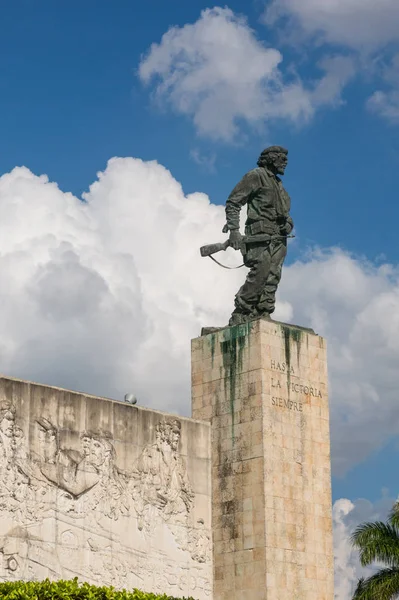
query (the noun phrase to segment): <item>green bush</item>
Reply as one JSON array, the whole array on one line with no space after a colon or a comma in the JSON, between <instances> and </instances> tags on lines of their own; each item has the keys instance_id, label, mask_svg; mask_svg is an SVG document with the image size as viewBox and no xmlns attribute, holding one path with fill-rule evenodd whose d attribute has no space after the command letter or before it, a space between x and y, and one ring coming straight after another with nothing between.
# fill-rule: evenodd
<instances>
[{"instance_id":1,"label":"green bush","mask_svg":"<svg viewBox=\"0 0 399 600\"><path fill-rule=\"evenodd\" d=\"M118 591L111 587L99 587L85 583L79 583L77 578L70 580L62 580L54 582L47 580L40 582L24 582L20 581L0 583L0 599L3 600L177 600L169 596L146 593L136 589L129 591L124 590Z\"/></svg>"}]
</instances>

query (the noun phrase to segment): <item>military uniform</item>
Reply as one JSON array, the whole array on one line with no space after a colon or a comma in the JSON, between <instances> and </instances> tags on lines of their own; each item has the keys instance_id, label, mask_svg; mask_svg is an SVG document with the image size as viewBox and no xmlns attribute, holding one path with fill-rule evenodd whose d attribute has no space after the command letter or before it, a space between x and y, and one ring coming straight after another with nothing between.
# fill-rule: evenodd
<instances>
[{"instance_id":1,"label":"military uniform","mask_svg":"<svg viewBox=\"0 0 399 600\"><path fill-rule=\"evenodd\" d=\"M278 239L264 242L265 234L272 236L289 235L293 228L293 221L289 215L290 205L290 198L283 186L280 178L267 168L262 166L254 169L245 175L231 193L226 203L226 223L228 230L238 229L240 210L246 203L247 207L247 218L245 226L245 235L253 237L261 236L263 241L247 243L244 255L244 263L250 270L245 282L236 295L235 300L235 309L230 320L230 326L256 317L269 315L275 310L275 294L281 278L281 272L287 249L287 239Z\"/></svg>"}]
</instances>

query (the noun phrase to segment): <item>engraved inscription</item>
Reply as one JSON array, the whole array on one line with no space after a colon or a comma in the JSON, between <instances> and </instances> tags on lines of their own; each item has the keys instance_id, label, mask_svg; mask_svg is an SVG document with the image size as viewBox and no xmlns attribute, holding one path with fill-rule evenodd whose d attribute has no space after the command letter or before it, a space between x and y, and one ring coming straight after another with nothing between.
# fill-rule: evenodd
<instances>
[{"instance_id":1,"label":"engraved inscription","mask_svg":"<svg viewBox=\"0 0 399 600\"><path fill-rule=\"evenodd\" d=\"M284 408L295 411L300 412L304 411L303 410L303 404L300 402L296 401L292 401L288 399L279 397L272 397L272 405L276 407L277 408Z\"/></svg>"},{"instance_id":2,"label":"engraved inscription","mask_svg":"<svg viewBox=\"0 0 399 600\"><path fill-rule=\"evenodd\" d=\"M275 360L271 360L271 369L274 370L278 371L282 373L288 373L291 375L295 375L295 372L292 366L284 362L280 362Z\"/></svg>"},{"instance_id":3,"label":"engraved inscription","mask_svg":"<svg viewBox=\"0 0 399 600\"><path fill-rule=\"evenodd\" d=\"M321 398L323 397L320 390L314 386L310 386L291 382L287 382L283 384L278 380L271 378L271 388L280 389L286 385L288 392L292 392L314 397Z\"/></svg>"},{"instance_id":4,"label":"engraved inscription","mask_svg":"<svg viewBox=\"0 0 399 600\"><path fill-rule=\"evenodd\" d=\"M287 384L288 389L291 391L302 394L315 397L322 398L322 396L321 392L318 388L301 384L291 382L291 385Z\"/></svg>"},{"instance_id":5,"label":"engraved inscription","mask_svg":"<svg viewBox=\"0 0 399 600\"><path fill-rule=\"evenodd\" d=\"M271 387L274 388L281 388L281 384L279 380L274 380L276 379L271 378Z\"/></svg>"}]
</instances>

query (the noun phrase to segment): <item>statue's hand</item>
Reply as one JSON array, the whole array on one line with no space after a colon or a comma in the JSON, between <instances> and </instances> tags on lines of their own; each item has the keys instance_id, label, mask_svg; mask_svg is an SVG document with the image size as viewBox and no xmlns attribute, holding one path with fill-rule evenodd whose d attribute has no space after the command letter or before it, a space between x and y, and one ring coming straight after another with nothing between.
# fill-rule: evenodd
<instances>
[{"instance_id":1,"label":"statue's hand","mask_svg":"<svg viewBox=\"0 0 399 600\"><path fill-rule=\"evenodd\" d=\"M239 250L242 244L242 236L239 230L235 229L230 231L229 239L230 245L234 250Z\"/></svg>"},{"instance_id":2,"label":"statue's hand","mask_svg":"<svg viewBox=\"0 0 399 600\"><path fill-rule=\"evenodd\" d=\"M278 221L279 226L281 235L289 235L293 229L293 223L292 219L289 217L286 219L281 219L280 222Z\"/></svg>"},{"instance_id":3,"label":"statue's hand","mask_svg":"<svg viewBox=\"0 0 399 600\"><path fill-rule=\"evenodd\" d=\"M288 223L280 227L280 231L281 235L289 235L291 232L292 228Z\"/></svg>"}]
</instances>

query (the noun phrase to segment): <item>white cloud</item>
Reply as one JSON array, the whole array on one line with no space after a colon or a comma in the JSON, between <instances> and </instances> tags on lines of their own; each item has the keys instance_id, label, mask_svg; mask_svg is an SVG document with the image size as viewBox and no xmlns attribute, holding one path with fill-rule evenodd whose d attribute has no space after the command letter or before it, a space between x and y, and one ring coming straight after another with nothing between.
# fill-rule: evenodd
<instances>
[{"instance_id":1,"label":"white cloud","mask_svg":"<svg viewBox=\"0 0 399 600\"><path fill-rule=\"evenodd\" d=\"M136 393L141 404L186 415L190 413L189 339L198 335L202 325L225 325L232 307L234 294L245 275L244 270L226 271L200 257L198 249L203 244L223 239L224 210L200 193L185 196L179 183L160 164L129 158L112 159L85 196L86 204L59 189L44 176L38 178L25 168L17 168L0 178L0 330L0 358L3 374L121 399L128 390ZM399 353L399 272L396 266L375 266L337 249L313 252L285 269L275 318L312 327L328 339L331 391L332 455L336 473L343 473L399 432L397 404ZM385 497L375 506L364 500L338 500L334 506L336 600L348 600L353 585L361 574L356 554L349 545L350 533L359 522L385 517L393 501ZM238 265L240 256L232 251L223 256L223 261Z\"/></svg>"},{"instance_id":2,"label":"white cloud","mask_svg":"<svg viewBox=\"0 0 399 600\"><path fill-rule=\"evenodd\" d=\"M393 123L399 123L399 79L398 75L399 55L392 55L399 41L399 2L395 0L273 0L267 5L264 15L264 22L270 26L281 25L282 39L289 43L300 44L307 38L318 45L327 44L338 45L352 52L352 70L356 63L358 71L370 80L370 76L375 77L377 89L365 103L368 109ZM380 89L377 80L382 77L387 85L385 91ZM338 83L338 95L348 80ZM391 63L389 67L383 65L388 58Z\"/></svg>"},{"instance_id":3,"label":"white cloud","mask_svg":"<svg viewBox=\"0 0 399 600\"><path fill-rule=\"evenodd\" d=\"M399 431L399 414L397 410L397 398L399 355L399 274L397 266L383 265L377 266L366 261L353 257L338 249L318 251L286 268L281 286L281 296L292 304L294 310L293 319L295 323L311 323L314 329L328 340L330 377L333 460L334 473L338 475L344 474L349 468L365 459L371 451L380 447Z\"/></svg>"},{"instance_id":4,"label":"white cloud","mask_svg":"<svg viewBox=\"0 0 399 600\"><path fill-rule=\"evenodd\" d=\"M392 123L399 123L399 53L396 53L388 63L380 65L380 69L383 81L385 85L386 91L378 90L368 99L367 105L369 110L378 114Z\"/></svg>"},{"instance_id":5,"label":"white cloud","mask_svg":"<svg viewBox=\"0 0 399 600\"><path fill-rule=\"evenodd\" d=\"M140 63L139 76L145 85L155 81L155 97L160 102L164 102L177 112L192 118L198 132L202 135L227 141L236 139L243 123L251 128L263 127L273 120L286 119L296 123L306 122L320 105L335 104L339 98L343 87L353 74L353 67L349 67L349 62L326 61L323 66L327 72L321 80L304 85L297 76L287 77L282 68L283 57L280 52L259 41L244 19L227 8L216 7L202 12L200 17L195 23L169 29L163 36L160 44L152 44L150 50Z\"/></svg>"},{"instance_id":6,"label":"white cloud","mask_svg":"<svg viewBox=\"0 0 399 600\"><path fill-rule=\"evenodd\" d=\"M17 168L0 178L0 330L0 357L3 373L118 398L131 390L147 405L190 414L189 341L205 325L227 324L235 293L245 276L245 269L227 271L200 257L199 246L223 239L224 207L212 205L206 195L197 192L186 197L180 185L162 165L131 158L112 159L86 195L86 204L60 190L45 177L35 177L27 168ZM284 269L275 319L311 326L328 339L334 474L342 474L381 446L399 431L397 396L399 380L399 273L397 266L373 265L337 249L314 252ZM240 255L232 251L223 256L223 262L239 265Z\"/></svg>"},{"instance_id":7,"label":"white cloud","mask_svg":"<svg viewBox=\"0 0 399 600\"><path fill-rule=\"evenodd\" d=\"M334 503L333 510L334 557L334 584L335 592L334 596L335 600L347 600L352 597L356 582L361 576L357 574L356 563L356 556L350 543L350 536L353 531L346 522L346 517L355 509L355 505L348 499L340 499Z\"/></svg>"},{"instance_id":8,"label":"white cloud","mask_svg":"<svg viewBox=\"0 0 399 600\"><path fill-rule=\"evenodd\" d=\"M358 499L353 502L343 498L336 501L333 506L334 557L335 585L334 600L349 600L352 596L359 578L371 576L377 565L365 568L361 567L357 550L353 549L350 540L351 535L359 524L372 521L385 521L394 502L393 498L383 495L375 504L365 499Z\"/></svg>"},{"instance_id":9,"label":"white cloud","mask_svg":"<svg viewBox=\"0 0 399 600\"><path fill-rule=\"evenodd\" d=\"M114 159L91 187L84 204L70 194L64 194L44 177L36 177L26 168L17 168L0 178L0 242L1 326L0 355L3 373L117 398L132 390L142 402L161 408L178 410L188 414L190 410L189 374L189 339L199 333L201 325L226 320L224 303L232 305L236 282L200 257L199 245L220 239L223 222L222 208L210 205L207 196L198 193L185 197L180 186L163 166L134 159ZM224 289L219 298L212 298L206 287Z\"/></svg>"},{"instance_id":10,"label":"white cloud","mask_svg":"<svg viewBox=\"0 0 399 600\"><path fill-rule=\"evenodd\" d=\"M216 171L215 165L216 161L216 154L214 153L209 154L201 153L196 147L190 151L190 158L205 171L209 173L215 173Z\"/></svg>"},{"instance_id":11,"label":"white cloud","mask_svg":"<svg viewBox=\"0 0 399 600\"><path fill-rule=\"evenodd\" d=\"M370 111L376 113L393 123L399 123L399 90L394 89L387 92L385 92L378 90L368 99L367 104Z\"/></svg>"},{"instance_id":12,"label":"white cloud","mask_svg":"<svg viewBox=\"0 0 399 600\"><path fill-rule=\"evenodd\" d=\"M272 0L266 8L265 19L268 24L272 25L285 16L290 20L288 30L299 26L304 33L330 43L344 45L351 48L369 51L375 50L399 39L399 3L395 0Z\"/></svg>"},{"instance_id":13,"label":"white cloud","mask_svg":"<svg viewBox=\"0 0 399 600\"><path fill-rule=\"evenodd\" d=\"M318 66L320 70L324 71L323 77L315 83L312 93L312 102L315 107L319 107L325 105L338 105L342 104L341 93L345 86L354 76L356 72L356 62L351 58L346 56L336 55L323 57L325 58L320 61Z\"/></svg>"}]
</instances>

